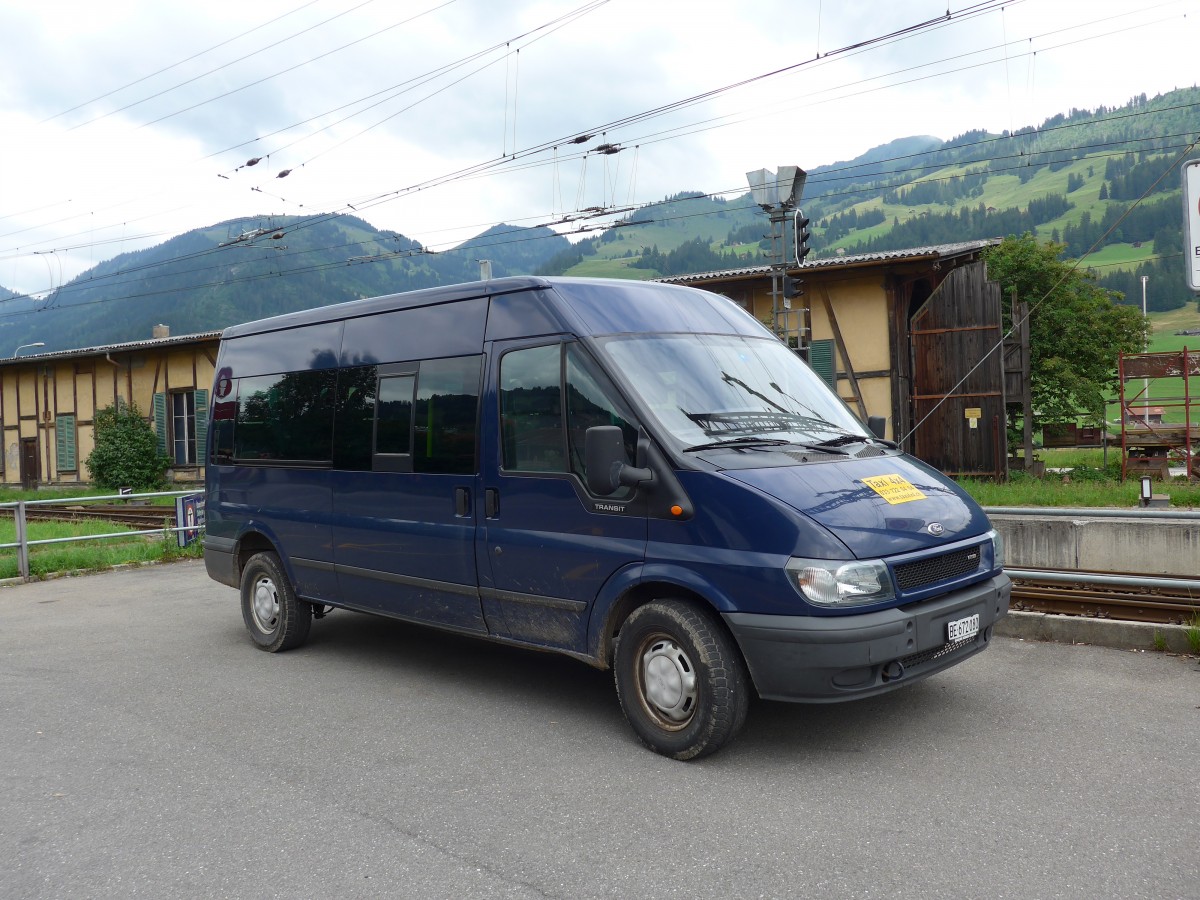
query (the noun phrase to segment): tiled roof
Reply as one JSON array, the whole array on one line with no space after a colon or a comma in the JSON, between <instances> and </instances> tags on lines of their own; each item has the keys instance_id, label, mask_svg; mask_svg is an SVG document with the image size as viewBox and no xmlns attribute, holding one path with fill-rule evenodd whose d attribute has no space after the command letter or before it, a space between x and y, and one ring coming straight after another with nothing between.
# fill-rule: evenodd
<instances>
[{"instance_id":1,"label":"tiled roof","mask_svg":"<svg viewBox=\"0 0 1200 900\"><path fill-rule=\"evenodd\" d=\"M183 335L75 349L34 354L23 354L19 357L0 358L0 365L32 361L46 361L107 354L112 353L154 349L176 345L218 340L221 336L221 331L208 332Z\"/></svg>"},{"instance_id":2,"label":"tiled roof","mask_svg":"<svg viewBox=\"0 0 1200 900\"><path fill-rule=\"evenodd\" d=\"M788 271L797 271L860 266L866 264L934 258L938 259L959 256L976 252L999 243L1000 239L996 238L854 255L834 256L808 259L802 267L790 267ZM666 277L653 280L666 283L685 284L712 280L769 274L772 266L765 264L754 266Z\"/></svg>"}]
</instances>

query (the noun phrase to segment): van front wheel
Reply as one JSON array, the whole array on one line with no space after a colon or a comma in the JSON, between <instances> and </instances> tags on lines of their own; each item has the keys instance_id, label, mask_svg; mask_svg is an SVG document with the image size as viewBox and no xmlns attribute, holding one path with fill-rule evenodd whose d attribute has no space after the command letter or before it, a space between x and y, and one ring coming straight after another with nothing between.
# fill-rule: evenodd
<instances>
[{"instance_id":1,"label":"van front wheel","mask_svg":"<svg viewBox=\"0 0 1200 900\"><path fill-rule=\"evenodd\" d=\"M274 652L291 649L304 643L309 633L312 617L312 605L297 598L278 557L274 552L260 552L251 557L243 571L241 581L241 606L245 625L256 645L265 651Z\"/></svg>"},{"instance_id":2,"label":"van front wheel","mask_svg":"<svg viewBox=\"0 0 1200 900\"><path fill-rule=\"evenodd\" d=\"M625 716L641 741L651 750L674 759L687 760L711 754L733 738L744 724L748 705L748 678L739 651L725 630L709 611L681 600L661 600L639 607L625 622L618 635L615 651L614 673L617 692Z\"/></svg>"}]
</instances>

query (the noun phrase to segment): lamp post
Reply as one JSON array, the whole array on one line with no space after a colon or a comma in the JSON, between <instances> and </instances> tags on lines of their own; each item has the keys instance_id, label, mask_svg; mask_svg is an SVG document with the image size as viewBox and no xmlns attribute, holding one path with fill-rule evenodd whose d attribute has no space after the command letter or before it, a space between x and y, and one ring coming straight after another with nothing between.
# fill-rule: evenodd
<instances>
[{"instance_id":1,"label":"lamp post","mask_svg":"<svg viewBox=\"0 0 1200 900\"><path fill-rule=\"evenodd\" d=\"M768 214L771 225L772 259L771 269L772 283L772 331L786 342L788 328L787 319L792 311L790 296L785 297L782 286L787 267L784 248L784 234L786 219L796 208L802 197L807 173L797 166L782 166L775 172L764 168L746 173L754 201ZM805 331L806 325L797 327L797 350L802 351L806 348ZM799 313L807 312L802 308Z\"/></svg>"},{"instance_id":2,"label":"lamp post","mask_svg":"<svg viewBox=\"0 0 1200 900\"><path fill-rule=\"evenodd\" d=\"M1144 421L1149 427L1150 419L1150 408L1149 379L1144 377L1143 382ZM1147 316L1146 288L1148 279L1147 275L1141 275L1142 295L1142 309L1144 322ZM1148 335L1144 340L1143 348L1144 352L1148 350Z\"/></svg>"},{"instance_id":3,"label":"lamp post","mask_svg":"<svg viewBox=\"0 0 1200 900\"><path fill-rule=\"evenodd\" d=\"M22 349L30 348L45 347L45 342L35 342L17 346L12 358L16 358Z\"/></svg>"}]
</instances>

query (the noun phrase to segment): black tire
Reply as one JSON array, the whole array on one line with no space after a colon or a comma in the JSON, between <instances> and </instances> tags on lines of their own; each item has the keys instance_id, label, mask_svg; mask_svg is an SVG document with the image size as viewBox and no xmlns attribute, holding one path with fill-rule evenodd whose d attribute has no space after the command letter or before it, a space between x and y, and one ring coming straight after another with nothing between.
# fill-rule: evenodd
<instances>
[{"instance_id":1,"label":"black tire","mask_svg":"<svg viewBox=\"0 0 1200 900\"><path fill-rule=\"evenodd\" d=\"M708 610L681 600L658 600L637 609L620 628L614 652L614 680L623 712L641 742L655 752L679 760L694 759L713 753L734 738L745 722L749 698L749 679L739 650L719 621Z\"/></svg>"},{"instance_id":2,"label":"black tire","mask_svg":"<svg viewBox=\"0 0 1200 900\"><path fill-rule=\"evenodd\" d=\"M278 556L273 552L260 552L251 557L243 571L241 581L241 607L246 627L257 647L269 652L285 651L300 646L307 639L312 619L312 605L297 598Z\"/></svg>"}]
</instances>

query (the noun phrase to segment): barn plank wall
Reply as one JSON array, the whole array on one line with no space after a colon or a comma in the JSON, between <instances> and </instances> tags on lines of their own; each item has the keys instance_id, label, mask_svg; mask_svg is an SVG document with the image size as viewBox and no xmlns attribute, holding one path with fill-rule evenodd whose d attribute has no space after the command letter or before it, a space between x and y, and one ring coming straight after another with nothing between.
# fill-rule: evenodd
<instances>
[{"instance_id":1,"label":"barn plank wall","mask_svg":"<svg viewBox=\"0 0 1200 900\"><path fill-rule=\"evenodd\" d=\"M913 378L912 404L914 420L913 448L915 455L948 474L1007 477L1005 406L1000 285L987 281L985 264L977 262L952 270L912 318L910 328Z\"/></svg>"}]
</instances>

